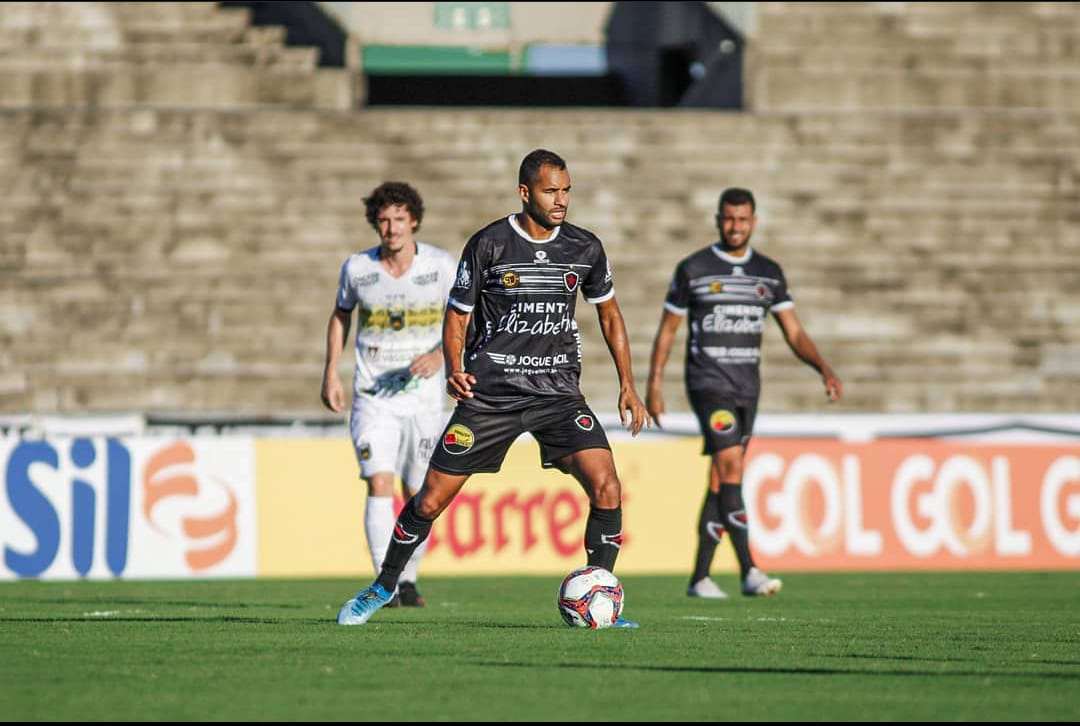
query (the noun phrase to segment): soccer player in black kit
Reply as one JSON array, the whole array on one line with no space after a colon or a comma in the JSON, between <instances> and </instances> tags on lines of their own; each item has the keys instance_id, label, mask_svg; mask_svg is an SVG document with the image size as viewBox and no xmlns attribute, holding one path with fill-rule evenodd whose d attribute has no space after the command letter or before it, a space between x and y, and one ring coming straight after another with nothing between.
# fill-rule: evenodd
<instances>
[{"instance_id":1,"label":"soccer player in black kit","mask_svg":"<svg viewBox=\"0 0 1080 726\"><path fill-rule=\"evenodd\" d=\"M339 611L338 624L361 625L392 598L402 570L415 548L429 535L434 520L446 509L472 473L498 471L512 442L527 431L539 442L542 466L556 468L575 477L590 498L584 541L588 564L613 570L622 540L621 487L606 434L580 392L581 352L575 313L578 292L597 307L600 327L616 366L620 387L618 403L621 422L636 436L651 420L635 389L624 319L615 298L611 268L600 240L592 232L565 222L571 187L565 161L553 152L537 148L520 162L518 185L523 211L492 222L472 236L462 252L444 320L443 342L448 394L458 402L430 461L422 487L401 510L379 575L373 584L346 602ZM637 627L637 623L620 617L614 627Z\"/></svg>"},{"instance_id":2,"label":"soccer player in black kit","mask_svg":"<svg viewBox=\"0 0 1080 726\"><path fill-rule=\"evenodd\" d=\"M705 441L703 453L711 457L709 484L698 522L698 545L695 564L687 592L688 596L719 599L728 597L708 575L722 532L727 531L739 563L744 596L775 595L783 583L756 568L750 550L746 515L742 495L743 458L752 434L760 390L760 345L767 314L773 313L793 354L820 373L828 400L835 401L842 396L842 383L822 358L798 318L780 265L748 245L756 222L755 199L749 190L731 187L722 193L716 218L721 240L686 257L676 266L664 304L664 312L653 344L646 400L649 413L659 425L665 406L661 385L663 370L682 319L689 321L685 365L685 388Z\"/></svg>"}]
</instances>

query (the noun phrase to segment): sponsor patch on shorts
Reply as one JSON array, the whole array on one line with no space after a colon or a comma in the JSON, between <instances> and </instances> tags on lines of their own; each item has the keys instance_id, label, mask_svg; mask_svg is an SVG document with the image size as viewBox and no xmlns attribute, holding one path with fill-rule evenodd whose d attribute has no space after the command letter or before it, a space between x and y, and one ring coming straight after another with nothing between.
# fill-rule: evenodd
<instances>
[{"instance_id":1,"label":"sponsor patch on shorts","mask_svg":"<svg viewBox=\"0 0 1080 726\"><path fill-rule=\"evenodd\" d=\"M715 432L720 433L728 433L734 428L736 421L734 413L728 410L721 409L713 412L710 416L709 423L710 428Z\"/></svg>"},{"instance_id":2,"label":"sponsor patch on shorts","mask_svg":"<svg viewBox=\"0 0 1080 726\"><path fill-rule=\"evenodd\" d=\"M470 429L460 424L452 424L443 435L442 445L444 450L451 455L458 455L463 454L470 450L474 444L474 434Z\"/></svg>"}]
</instances>

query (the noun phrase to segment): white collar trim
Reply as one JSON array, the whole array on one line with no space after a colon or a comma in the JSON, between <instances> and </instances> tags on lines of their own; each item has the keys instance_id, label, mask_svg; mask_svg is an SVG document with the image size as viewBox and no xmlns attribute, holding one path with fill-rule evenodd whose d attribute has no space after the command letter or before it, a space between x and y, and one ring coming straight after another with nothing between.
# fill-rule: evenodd
<instances>
[{"instance_id":1,"label":"white collar trim","mask_svg":"<svg viewBox=\"0 0 1080 726\"><path fill-rule=\"evenodd\" d=\"M561 226L555 227L550 236L546 239L535 239L528 235L519 225L516 221L516 213L512 213L507 218L510 224L517 234L529 241L535 243L545 243L554 240L560 232Z\"/></svg>"},{"instance_id":2,"label":"white collar trim","mask_svg":"<svg viewBox=\"0 0 1080 726\"><path fill-rule=\"evenodd\" d=\"M714 253L721 259L733 265L744 265L749 263L753 256L753 249L748 246L746 254L742 257L735 257L723 251L718 243L714 243L711 248Z\"/></svg>"}]
</instances>

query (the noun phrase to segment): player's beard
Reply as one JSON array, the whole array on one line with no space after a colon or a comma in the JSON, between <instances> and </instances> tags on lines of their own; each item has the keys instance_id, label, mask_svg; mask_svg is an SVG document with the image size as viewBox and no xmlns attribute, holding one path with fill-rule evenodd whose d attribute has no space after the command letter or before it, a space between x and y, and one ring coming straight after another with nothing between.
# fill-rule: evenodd
<instances>
[{"instance_id":1,"label":"player's beard","mask_svg":"<svg viewBox=\"0 0 1080 726\"><path fill-rule=\"evenodd\" d=\"M561 225L565 219L567 210L566 206L562 209L563 213L563 219L559 220L554 220L549 217L550 211L542 209L535 205L530 204L525 207L526 213L532 220L545 229L552 230Z\"/></svg>"},{"instance_id":2,"label":"player's beard","mask_svg":"<svg viewBox=\"0 0 1080 726\"><path fill-rule=\"evenodd\" d=\"M732 243L721 229L720 234L721 246L728 251L740 251L746 248L749 244L750 240L750 236L749 234L743 237L741 241L737 246Z\"/></svg>"},{"instance_id":3,"label":"player's beard","mask_svg":"<svg viewBox=\"0 0 1080 726\"><path fill-rule=\"evenodd\" d=\"M387 253L394 254L400 252L410 245L410 241L405 235L395 235L388 238L383 238L383 245Z\"/></svg>"}]
</instances>

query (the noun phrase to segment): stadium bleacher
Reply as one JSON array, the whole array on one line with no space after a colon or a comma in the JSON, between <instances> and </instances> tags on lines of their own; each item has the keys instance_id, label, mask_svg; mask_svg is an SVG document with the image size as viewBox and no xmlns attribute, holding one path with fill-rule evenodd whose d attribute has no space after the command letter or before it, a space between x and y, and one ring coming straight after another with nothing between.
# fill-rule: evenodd
<instances>
[{"instance_id":1,"label":"stadium bleacher","mask_svg":"<svg viewBox=\"0 0 1080 726\"><path fill-rule=\"evenodd\" d=\"M252 26L250 11L207 3L0 3L0 328L0 415L129 412L318 416L323 335L343 257L375 241L364 221L361 197L386 178L417 183L429 207L420 238L456 253L474 229L517 208L516 164L533 147L550 147L568 159L575 192L571 220L600 234L614 262L618 296L627 319L639 387L645 383L650 346L670 271L680 257L713 240L715 198L729 184L752 187L760 202L756 247L783 263L803 321L846 384L844 410L853 412L978 411L1074 412L1080 409L1080 203L1078 3L762 3L747 48L745 109L366 107L361 70L321 67L313 49L286 46L282 29ZM817 379L786 350L775 326L766 335L762 411L794 413L826 410ZM588 305L578 315L585 339L584 391L599 411L616 408L611 363ZM664 382L670 408L683 407L679 350Z\"/></svg>"}]
</instances>

